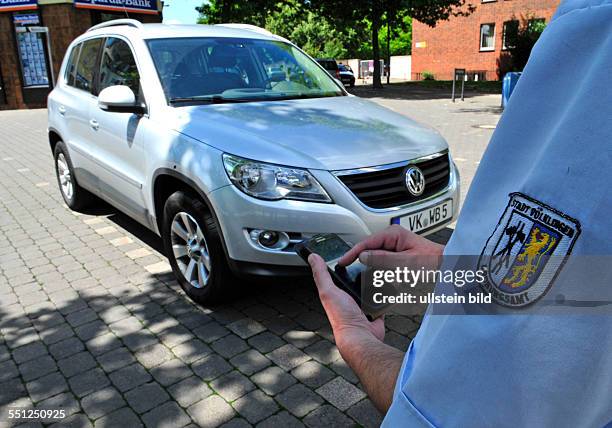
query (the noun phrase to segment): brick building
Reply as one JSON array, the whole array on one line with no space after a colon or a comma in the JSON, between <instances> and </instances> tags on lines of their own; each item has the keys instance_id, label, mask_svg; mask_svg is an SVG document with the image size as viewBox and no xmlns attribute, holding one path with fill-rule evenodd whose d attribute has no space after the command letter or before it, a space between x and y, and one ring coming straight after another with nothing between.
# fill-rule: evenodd
<instances>
[{"instance_id":1,"label":"brick building","mask_svg":"<svg viewBox=\"0 0 612 428\"><path fill-rule=\"evenodd\" d=\"M514 30L519 23L535 19L549 22L560 2L559 0L467 0L477 9L467 17L452 17L447 21L441 21L433 28L417 21L413 21L412 70L412 79L421 80L425 72L431 72L437 80L452 80L454 69L466 69L470 79L489 80L501 79L506 70L509 58L505 43L504 33Z\"/></svg>"},{"instance_id":2,"label":"brick building","mask_svg":"<svg viewBox=\"0 0 612 428\"><path fill-rule=\"evenodd\" d=\"M155 0L0 0L0 110L45 107L46 98L53 86L66 50L71 41L93 25L109 20L129 17L144 22L161 22L161 1Z\"/></svg>"}]
</instances>

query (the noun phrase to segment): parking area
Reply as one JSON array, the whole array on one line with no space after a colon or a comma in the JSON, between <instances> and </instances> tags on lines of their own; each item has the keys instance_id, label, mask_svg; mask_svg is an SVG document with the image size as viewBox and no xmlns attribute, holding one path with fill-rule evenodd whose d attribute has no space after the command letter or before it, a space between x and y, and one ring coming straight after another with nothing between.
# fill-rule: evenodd
<instances>
[{"instance_id":1,"label":"parking area","mask_svg":"<svg viewBox=\"0 0 612 428\"><path fill-rule=\"evenodd\" d=\"M65 207L58 191L46 134L46 111L0 111L0 426L41 426L41 420L8 421L9 409L65 409L65 419L44 420L42 425L81 427L188 426L346 426L378 427L381 417L363 392L356 377L340 357L312 283L308 280L243 283L230 304L207 308L192 304L172 277L157 237L104 203L87 213L73 213ZM353 90L358 94L437 128L448 141L461 175L463 199L499 116L499 95L468 95L465 102L451 103L448 94L399 85L376 91L363 87ZM421 319L393 316L387 318L386 342L404 351L417 331ZM452 231L448 228L434 238L444 243Z\"/></svg>"}]
</instances>

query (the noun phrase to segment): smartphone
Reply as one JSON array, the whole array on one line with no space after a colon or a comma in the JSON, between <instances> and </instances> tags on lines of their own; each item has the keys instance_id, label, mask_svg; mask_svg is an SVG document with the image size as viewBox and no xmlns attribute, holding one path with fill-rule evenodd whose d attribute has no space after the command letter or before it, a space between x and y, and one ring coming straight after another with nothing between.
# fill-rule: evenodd
<instances>
[{"instance_id":1,"label":"smartphone","mask_svg":"<svg viewBox=\"0 0 612 428\"><path fill-rule=\"evenodd\" d=\"M322 257L327 265L330 275L337 286L349 294L360 307L362 303L361 294L361 275L365 268L358 260L346 267L338 265L338 261L345 253L351 249L351 246L335 234L320 234L296 244L295 250L306 262L310 254L315 253Z\"/></svg>"}]
</instances>

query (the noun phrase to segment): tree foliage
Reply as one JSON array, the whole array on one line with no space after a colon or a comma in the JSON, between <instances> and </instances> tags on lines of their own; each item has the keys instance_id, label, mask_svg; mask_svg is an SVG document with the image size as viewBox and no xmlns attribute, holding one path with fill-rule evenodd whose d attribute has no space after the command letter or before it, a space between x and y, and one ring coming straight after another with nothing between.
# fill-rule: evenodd
<instances>
[{"instance_id":1,"label":"tree foliage","mask_svg":"<svg viewBox=\"0 0 612 428\"><path fill-rule=\"evenodd\" d=\"M511 71L522 71L527 63L533 47L546 27L545 21L540 19L534 19L533 16L522 17L520 26L517 27L515 31L509 31L506 35L506 45L510 54L511 60Z\"/></svg>"},{"instance_id":2,"label":"tree foliage","mask_svg":"<svg viewBox=\"0 0 612 428\"><path fill-rule=\"evenodd\" d=\"M370 58L374 60L373 85L381 88L379 59L390 54L408 54L410 50L412 17L431 26L452 16L466 15L473 11L473 6L466 4L466 0L353 0L349 3L344 0L209 0L197 9L200 13L199 23L239 22L261 26L294 42L312 56L343 58L349 57ZM389 46L387 50L387 26L390 26L390 34Z\"/></svg>"}]
</instances>

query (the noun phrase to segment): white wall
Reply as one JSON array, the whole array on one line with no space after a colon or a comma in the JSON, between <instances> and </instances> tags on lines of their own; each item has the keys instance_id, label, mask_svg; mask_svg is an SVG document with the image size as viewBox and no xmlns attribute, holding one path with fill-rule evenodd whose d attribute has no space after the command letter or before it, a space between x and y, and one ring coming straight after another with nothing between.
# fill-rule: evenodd
<instances>
[{"instance_id":1,"label":"white wall","mask_svg":"<svg viewBox=\"0 0 612 428\"><path fill-rule=\"evenodd\" d=\"M411 56L391 56L390 61L390 72L391 78L405 80L411 80Z\"/></svg>"}]
</instances>

